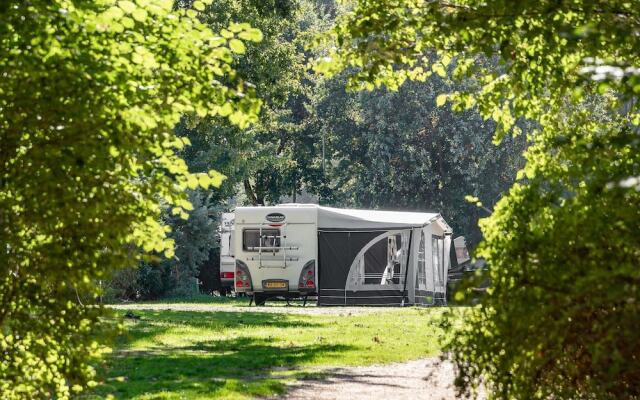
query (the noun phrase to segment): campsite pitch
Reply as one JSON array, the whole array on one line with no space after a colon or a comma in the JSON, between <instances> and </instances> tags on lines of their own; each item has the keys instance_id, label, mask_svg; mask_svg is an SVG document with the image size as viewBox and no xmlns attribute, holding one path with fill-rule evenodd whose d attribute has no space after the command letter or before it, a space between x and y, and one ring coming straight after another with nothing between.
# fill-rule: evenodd
<instances>
[{"instance_id":1,"label":"campsite pitch","mask_svg":"<svg viewBox=\"0 0 640 400\"><path fill-rule=\"evenodd\" d=\"M101 383L93 395L103 398L110 395L119 399L237 399L276 397L289 393L304 398L300 388L306 383L320 385L335 379L340 368L375 366L434 357L439 353L438 340L442 332L437 322L444 308L329 308L285 306L249 308L244 301L223 303L162 303L115 306L117 318L123 318L127 312L131 318L124 318L125 334L119 338L114 351L100 372Z\"/></svg>"}]
</instances>

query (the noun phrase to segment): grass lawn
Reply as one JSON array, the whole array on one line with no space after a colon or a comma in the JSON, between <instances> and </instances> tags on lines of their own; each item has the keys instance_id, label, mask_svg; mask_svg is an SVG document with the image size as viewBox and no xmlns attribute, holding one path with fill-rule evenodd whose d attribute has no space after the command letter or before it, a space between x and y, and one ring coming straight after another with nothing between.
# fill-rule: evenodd
<instances>
[{"instance_id":1,"label":"grass lawn","mask_svg":"<svg viewBox=\"0 0 640 400\"><path fill-rule=\"evenodd\" d=\"M444 308L407 308L376 312L368 315L305 315L246 311L244 304L230 302L228 311L205 312L197 311L135 310L140 320L125 319L126 334L119 338L113 352L100 372L102 383L90 398L111 396L120 399L242 399L284 393L287 382L319 375L324 366L366 365L402 361L438 354L438 337L442 334L437 321ZM126 311L118 310L117 315L122 318Z\"/></svg>"}]
</instances>

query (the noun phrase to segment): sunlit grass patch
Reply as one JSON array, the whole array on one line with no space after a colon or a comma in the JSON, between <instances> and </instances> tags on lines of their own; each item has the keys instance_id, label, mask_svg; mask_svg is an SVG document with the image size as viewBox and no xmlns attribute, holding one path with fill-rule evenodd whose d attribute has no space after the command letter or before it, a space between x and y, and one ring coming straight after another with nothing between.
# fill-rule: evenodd
<instances>
[{"instance_id":1,"label":"sunlit grass patch","mask_svg":"<svg viewBox=\"0 0 640 400\"><path fill-rule=\"evenodd\" d=\"M240 399L265 396L286 392L287 383L321 374L321 367L332 366L365 365L404 361L437 354L439 350L438 339L442 333L438 320L444 309L405 308L363 315L300 315L296 314L223 311L213 312L191 311L135 311L140 320L125 319L126 333L117 340L116 349L101 372L103 383L95 393L101 397L111 394L117 398L138 399ZM120 317L126 312L118 311Z\"/></svg>"}]
</instances>

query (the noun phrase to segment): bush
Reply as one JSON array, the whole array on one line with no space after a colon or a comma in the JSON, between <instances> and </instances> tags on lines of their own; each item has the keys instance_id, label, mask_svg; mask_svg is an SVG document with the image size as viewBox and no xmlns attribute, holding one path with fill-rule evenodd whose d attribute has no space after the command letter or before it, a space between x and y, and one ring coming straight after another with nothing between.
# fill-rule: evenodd
<instances>
[{"instance_id":1,"label":"bush","mask_svg":"<svg viewBox=\"0 0 640 400\"><path fill-rule=\"evenodd\" d=\"M640 153L632 150L638 136L625 117L610 115L591 103L546 126L527 154L528 165L522 178L498 204L493 215L480 224L486 239L478 252L489 261L491 286L480 307L473 309L468 321L449 344L460 370L459 383L465 388L476 387L489 378L487 384L496 398L617 399L640 398L640 305L638 301L640 286L640 185L628 188L628 177L639 173ZM598 99L596 103L606 103L606 99Z\"/></svg>"},{"instance_id":2,"label":"bush","mask_svg":"<svg viewBox=\"0 0 640 400\"><path fill-rule=\"evenodd\" d=\"M261 33L242 24L231 28L225 40L201 23L195 10L173 9L174 1L1 0L0 4L0 254L0 395L3 399L70 398L95 383L91 363L100 353L100 307L85 307L80 295L91 297L99 292L96 282L111 279L113 270L135 266L142 251L173 257L174 248L160 219L163 205L185 218L191 208L185 190L220 185L224 176L212 170L191 175L178 153L190 142L173 134L173 127L185 113L203 116L223 115L242 127L256 120L260 104L246 85L234 80L232 49L241 52L245 48L237 37L260 41ZM118 295L133 296L132 288L120 280ZM208 0L193 3L200 9Z\"/></svg>"},{"instance_id":3,"label":"bush","mask_svg":"<svg viewBox=\"0 0 640 400\"><path fill-rule=\"evenodd\" d=\"M170 284L168 281L168 275L164 269L160 266L156 265L143 264L139 269L137 278L138 294L138 299L151 300L159 298L165 293Z\"/></svg>"}]
</instances>

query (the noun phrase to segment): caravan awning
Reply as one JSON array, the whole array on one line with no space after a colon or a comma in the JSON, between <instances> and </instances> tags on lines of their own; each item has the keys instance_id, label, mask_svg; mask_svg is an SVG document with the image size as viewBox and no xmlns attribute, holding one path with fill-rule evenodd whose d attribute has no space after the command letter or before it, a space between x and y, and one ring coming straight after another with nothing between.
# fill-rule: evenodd
<instances>
[{"instance_id":1,"label":"caravan awning","mask_svg":"<svg viewBox=\"0 0 640 400\"><path fill-rule=\"evenodd\" d=\"M451 230L439 213L434 213L393 211L368 210L356 209L343 209L321 206L314 204L304 204L288 203L279 205L273 208L300 208L298 209L311 208L317 210L317 224L319 230L341 230L356 231L418 228L437 221L446 232Z\"/></svg>"},{"instance_id":2,"label":"caravan awning","mask_svg":"<svg viewBox=\"0 0 640 400\"><path fill-rule=\"evenodd\" d=\"M439 218L439 214L435 213L402 212L392 211L365 210L353 209L341 209L326 207L318 207L318 229L327 229L334 230L343 229L354 230L377 229L396 229L419 227L426 225Z\"/></svg>"}]
</instances>

